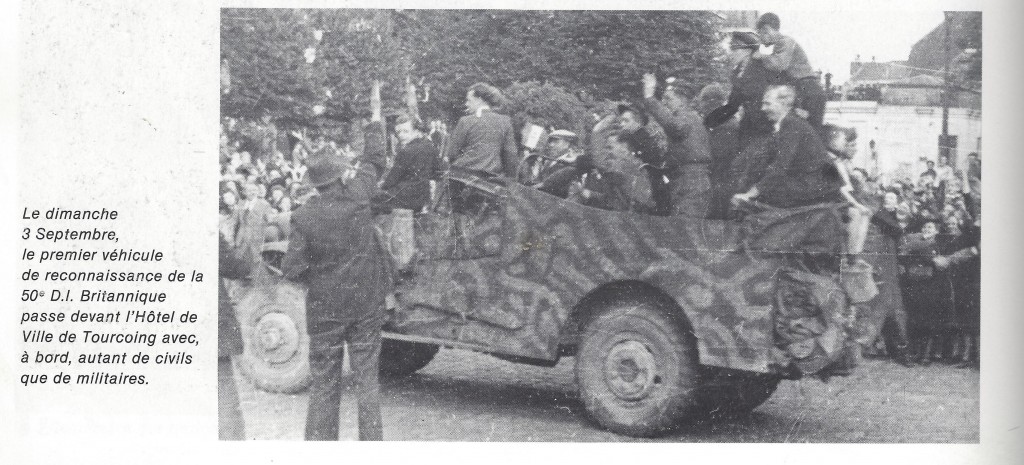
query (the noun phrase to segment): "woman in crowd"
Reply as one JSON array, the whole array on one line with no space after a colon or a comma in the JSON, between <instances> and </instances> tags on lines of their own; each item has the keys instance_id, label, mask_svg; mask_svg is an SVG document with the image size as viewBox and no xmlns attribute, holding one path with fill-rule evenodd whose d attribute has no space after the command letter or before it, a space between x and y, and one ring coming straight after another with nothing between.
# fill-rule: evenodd
<instances>
[{"instance_id":1,"label":"woman in crowd","mask_svg":"<svg viewBox=\"0 0 1024 465\"><path fill-rule=\"evenodd\" d=\"M939 230L935 220L925 220L921 226L919 232L907 236L901 249L901 262L905 270L901 280L908 318L908 332L914 361L922 365L929 365L940 346L942 334L953 313L953 289L949 274L936 266L934 260L939 254Z\"/></svg>"},{"instance_id":2,"label":"woman in crowd","mask_svg":"<svg viewBox=\"0 0 1024 465\"><path fill-rule=\"evenodd\" d=\"M939 255L934 260L937 267L950 275L953 286L953 312L947 326L944 360L962 367L978 366L978 346L980 290L980 235L979 222L968 224L962 223L957 215L946 218L947 240L940 243Z\"/></svg>"}]
</instances>

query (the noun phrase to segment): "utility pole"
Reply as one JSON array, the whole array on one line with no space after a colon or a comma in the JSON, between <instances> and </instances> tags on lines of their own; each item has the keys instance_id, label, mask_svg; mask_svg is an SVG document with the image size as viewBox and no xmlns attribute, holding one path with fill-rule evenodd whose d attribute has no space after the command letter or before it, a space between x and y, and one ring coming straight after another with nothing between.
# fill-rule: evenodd
<instances>
[{"instance_id":1,"label":"utility pole","mask_svg":"<svg viewBox=\"0 0 1024 465\"><path fill-rule=\"evenodd\" d=\"M944 14L944 44L943 67L943 87L941 96L942 108L942 120L941 133L939 137L939 157L945 156L952 166L956 166L956 148L957 142L955 136L949 135L949 113L951 102L951 91L949 75L950 73L950 46L951 24L951 12L946 11Z\"/></svg>"}]
</instances>

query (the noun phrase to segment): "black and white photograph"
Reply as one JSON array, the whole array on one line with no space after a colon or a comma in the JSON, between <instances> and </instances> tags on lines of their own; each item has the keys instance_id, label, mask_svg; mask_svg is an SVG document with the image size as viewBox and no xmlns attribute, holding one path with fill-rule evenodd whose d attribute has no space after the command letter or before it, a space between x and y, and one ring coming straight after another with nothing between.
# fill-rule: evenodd
<instances>
[{"instance_id":1,"label":"black and white photograph","mask_svg":"<svg viewBox=\"0 0 1024 465\"><path fill-rule=\"evenodd\" d=\"M979 444L981 440L981 335L982 77L982 11L809 10L606 10L219 8L219 96L217 409L219 440L358 441Z\"/></svg>"}]
</instances>

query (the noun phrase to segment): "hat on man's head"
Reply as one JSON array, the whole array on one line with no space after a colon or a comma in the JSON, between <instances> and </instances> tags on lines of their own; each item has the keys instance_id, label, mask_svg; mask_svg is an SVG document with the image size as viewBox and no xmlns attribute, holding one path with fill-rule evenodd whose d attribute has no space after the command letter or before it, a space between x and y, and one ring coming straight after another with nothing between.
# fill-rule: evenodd
<instances>
[{"instance_id":1,"label":"hat on man's head","mask_svg":"<svg viewBox=\"0 0 1024 465\"><path fill-rule=\"evenodd\" d=\"M716 127L728 121L738 112L740 105L734 102L729 102L709 112L705 117L703 121L706 128L711 129Z\"/></svg>"},{"instance_id":2,"label":"hat on man's head","mask_svg":"<svg viewBox=\"0 0 1024 465\"><path fill-rule=\"evenodd\" d=\"M731 36L730 43L730 49L734 50L739 49L756 49L760 47L761 41L759 37L756 33L748 31L734 31Z\"/></svg>"},{"instance_id":3,"label":"hat on man's head","mask_svg":"<svg viewBox=\"0 0 1024 465\"><path fill-rule=\"evenodd\" d=\"M320 150L310 155L306 161L307 171L305 177L307 183L315 187L321 187L330 183L341 177L345 171L345 167L337 157L328 150Z\"/></svg>"},{"instance_id":4,"label":"hat on man's head","mask_svg":"<svg viewBox=\"0 0 1024 465\"><path fill-rule=\"evenodd\" d=\"M578 136L575 132L567 130L560 129L552 132L548 135L548 140L552 140L557 139L566 140L572 142L578 140Z\"/></svg>"}]
</instances>

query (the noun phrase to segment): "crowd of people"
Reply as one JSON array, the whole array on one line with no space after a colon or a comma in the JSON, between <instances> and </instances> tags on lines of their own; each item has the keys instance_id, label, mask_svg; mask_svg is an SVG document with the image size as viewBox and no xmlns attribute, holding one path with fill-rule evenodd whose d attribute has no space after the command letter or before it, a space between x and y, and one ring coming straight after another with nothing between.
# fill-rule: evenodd
<instances>
[{"instance_id":1,"label":"crowd of people","mask_svg":"<svg viewBox=\"0 0 1024 465\"><path fill-rule=\"evenodd\" d=\"M957 170L942 156L914 181L869 177L865 170L850 166L857 149L854 130L823 123L824 95L798 42L780 33L780 18L768 12L758 21L758 34L740 32L733 35L730 82L708 85L692 101L671 78L659 80L653 73L643 75L637 103L614 102L594 112L593 128L586 134L551 126L536 146L521 141L510 117L499 112L504 96L496 87L480 82L466 90L466 113L449 133L442 122L423 123L412 110L400 116L386 129L381 113L379 84L373 85L370 120L344 127L326 125L282 132L267 116L255 121L223 120L221 147L221 231L228 245L257 261L263 244L292 239L282 267L286 276L310 285L309 328L312 344L313 389L307 439L337 438L337 412L321 414L336 405L341 342L358 342L352 369L360 374L360 436L366 439L380 438L379 406L376 402L376 365L380 350L380 314L365 315L366 309L380 307L388 280L377 255L352 254L351 242L374 250L369 211L421 211L428 207L446 170L530 185L547 193L599 209L727 220L738 211L799 207L823 203L843 204L848 232L846 259L851 266L871 266L878 284L878 295L864 306L882 335L878 344L864 340L870 354L883 351L904 365L950 360L962 366L978 366L980 160L976 153L969 155L966 170Z\"/></svg>"}]
</instances>

